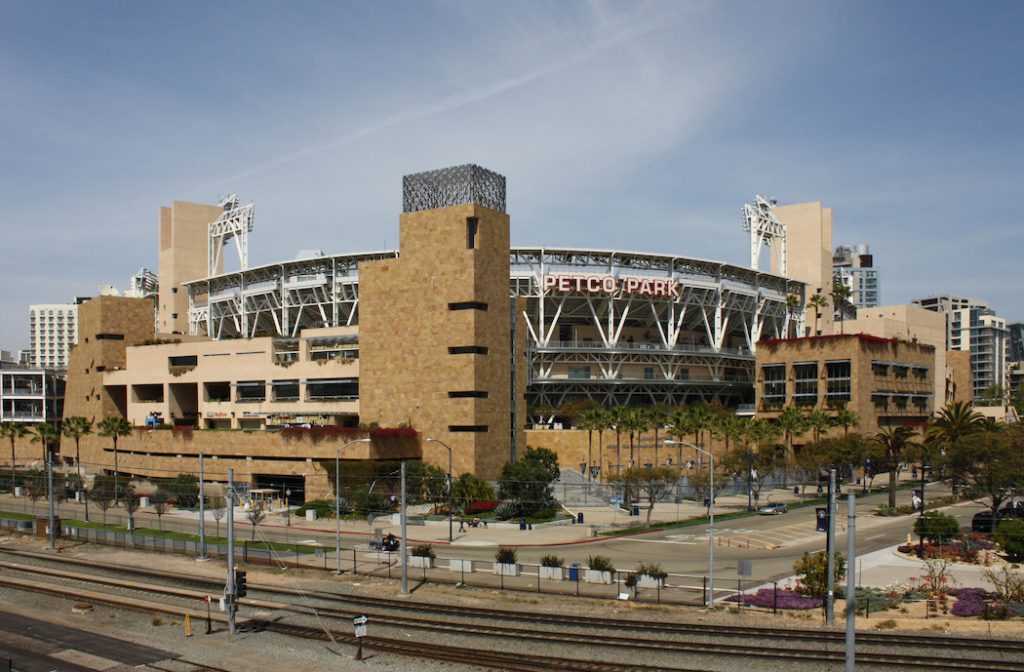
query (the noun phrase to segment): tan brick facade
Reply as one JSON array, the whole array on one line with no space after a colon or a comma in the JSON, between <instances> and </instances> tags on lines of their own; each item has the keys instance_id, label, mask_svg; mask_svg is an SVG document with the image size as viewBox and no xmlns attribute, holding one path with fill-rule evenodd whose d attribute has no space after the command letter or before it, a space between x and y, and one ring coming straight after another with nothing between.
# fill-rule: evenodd
<instances>
[{"instance_id":1,"label":"tan brick facade","mask_svg":"<svg viewBox=\"0 0 1024 672\"><path fill-rule=\"evenodd\" d=\"M511 335L509 276L509 219L506 214L473 204L404 213L400 220L400 259L360 263L360 413L364 422L375 421L386 427L408 422L426 437L439 439L452 447L454 473L471 472L485 478L496 478L510 456L511 380L509 371ZM424 442L424 460L447 466L447 452L442 446Z\"/></svg>"},{"instance_id":2,"label":"tan brick facade","mask_svg":"<svg viewBox=\"0 0 1024 672\"><path fill-rule=\"evenodd\" d=\"M794 404L808 409L821 408L833 414L844 407L857 413L860 419L859 432L869 435L888 425L924 425L934 412L935 347L924 344L857 334L761 341L757 347L755 394L758 418L776 419L784 407Z\"/></svg>"}]
</instances>

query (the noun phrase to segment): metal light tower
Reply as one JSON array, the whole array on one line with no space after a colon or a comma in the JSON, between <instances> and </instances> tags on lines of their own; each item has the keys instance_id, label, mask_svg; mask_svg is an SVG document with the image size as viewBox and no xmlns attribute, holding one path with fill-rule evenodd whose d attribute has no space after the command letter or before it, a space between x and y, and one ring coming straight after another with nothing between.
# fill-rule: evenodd
<instances>
[{"instance_id":1,"label":"metal light tower","mask_svg":"<svg viewBox=\"0 0 1024 672\"><path fill-rule=\"evenodd\" d=\"M240 270L246 270L248 263L248 234L253 230L254 212L254 203L239 207L239 198L234 193L222 198L219 204L224 211L218 219L209 224L209 257L208 276L214 276L220 272L223 259L223 249L229 241L234 240L240 263Z\"/></svg>"},{"instance_id":2,"label":"metal light tower","mask_svg":"<svg viewBox=\"0 0 1024 672\"><path fill-rule=\"evenodd\" d=\"M714 522L715 504L714 481L714 453L690 443L666 439L664 443L668 445L677 445L689 447L709 457L709 510L708 545L708 594L705 599L708 608L714 609Z\"/></svg>"},{"instance_id":3,"label":"metal light tower","mask_svg":"<svg viewBox=\"0 0 1024 672\"><path fill-rule=\"evenodd\" d=\"M743 229L750 233L751 269L759 270L759 259L762 245L770 247L777 245L779 264L779 274L785 276L787 272L787 254L786 225L776 218L774 214L775 199L767 199L757 194L753 203L744 204L743 211Z\"/></svg>"}]
</instances>

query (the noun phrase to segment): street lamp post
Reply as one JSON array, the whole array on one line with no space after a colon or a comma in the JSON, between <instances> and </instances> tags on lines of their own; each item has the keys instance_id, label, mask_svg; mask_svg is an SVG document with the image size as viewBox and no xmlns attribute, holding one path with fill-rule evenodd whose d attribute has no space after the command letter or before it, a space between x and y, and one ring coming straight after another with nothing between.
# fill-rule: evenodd
<instances>
[{"instance_id":1,"label":"street lamp post","mask_svg":"<svg viewBox=\"0 0 1024 672\"><path fill-rule=\"evenodd\" d=\"M714 608L714 519L715 507L714 484L714 457L713 453L690 443L680 441L666 440L666 444L685 446L692 448L709 457L709 467L710 471L709 486L710 490L709 499L708 553L708 594L706 598L706 603L709 608Z\"/></svg>"},{"instance_id":2,"label":"street lamp post","mask_svg":"<svg viewBox=\"0 0 1024 672\"><path fill-rule=\"evenodd\" d=\"M340 552L341 548L340 539L340 456L343 449L351 445L358 443L368 443L372 440L368 438L361 438L349 442L341 446L336 449L335 489L336 549L336 574L341 574L341 559Z\"/></svg>"},{"instance_id":3,"label":"street lamp post","mask_svg":"<svg viewBox=\"0 0 1024 672\"><path fill-rule=\"evenodd\" d=\"M440 444L447 449L449 458L448 467L447 501L449 530L449 542L453 542L452 507L452 500L451 496L452 490L452 450L450 446L444 442L433 438L427 437L426 441Z\"/></svg>"}]
</instances>

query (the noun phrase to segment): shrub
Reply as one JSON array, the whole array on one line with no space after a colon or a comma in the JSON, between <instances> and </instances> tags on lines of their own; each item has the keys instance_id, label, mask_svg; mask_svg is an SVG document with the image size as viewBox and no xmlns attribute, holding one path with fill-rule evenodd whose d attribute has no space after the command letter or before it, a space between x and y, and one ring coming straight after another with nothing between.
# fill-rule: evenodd
<instances>
[{"instance_id":1,"label":"shrub","mask_svg":"<svg viewBox=\"0 0 1024 672\"><path fill-rule=\"evenodd\" d=\"M464 513L468 515L483 513L494 510L501 502L497 501L479 501L477 502L470 502L465 506Z\"/></svg>"},{"instance_id":2,"label":"shrub","mask_svg":"<svg viewBox=\"0 0 1024 672\"><path fill-rule=\"evenodd\" d=\"M526 517L527 521L532 523L545 522L549 521L557 517L558 512L555 508L547 507L538 510Z\"/></svg>"},{"instance_id":3,"label":"shrub","mask_svg":"<svg viewBox=\"0 0 1024 672\"><path fill-rule=\"evenodd\" d=\"M506 521L511 519L518 515L519 507L516 502L509 500L501 502L493 508L493 513L495 518L500 521Z\"/></svg>"},{"instance_id":4,"label":"shrub","mask_svg":"<svg viewBox=\"0 0 1024 672\"><path fill-rule=\"evenodd\" d=\"M436 555L431 544L423 544L412 547L410 554L417 557L427 557L431 559L436 559Z\"/></svg>"},{"instance_id":5,"label":"shrub","mask_svg":"<svg viewBox=\"0 0 1024 672\"><path fill-rule=\"evenodd\" d=\"M611 560L608 556L600 555L595 555L593 556L589 556L586 563L588 568L597 571L615 572L615 567Z\"/></svg>"},{"instance_id":6,"label":"shrub","mask_svg":"<svg viewBox=\"0 0 1024 672\"><path fill-rule=\"evenodd\" d=\"M987 570L984 575L987 580L994 586L1001 602L1008 603L1019 603L1024 602L1024 573L1012 570L1005 566L999 571Z\"/></svg>"},{"instance_id":7,"label":"shrub","mask_svg":"<svg viewBox=\"0 0 1024 672\"><path fill-rule=\"evenodd\" d=\"M982 588L964 588L950 592L957 598L957 602L953 604L952 613L954 616L965 617L977 616L982 614L986 611L985 602L995 596Z\"/></svg>"},{"instance_id":8,"label":"shrub","mask_svg":"<svg viewBox=\"0 0 1024 672\"><path fill-rule=\"evenodd\" d=\"M624 584L625 586L631 588L636 588L638 581L638 573L630 572L625 575Z\"/></svg>"},{"instance_id":9,"label":"shrub","mask_svg":"<svg viewBox=\"0 0 1024 672\"><path fill-rule=\"evenodd\" d=\"M733 595L727 598L726 601L765 608L770 608L774 606L781 609L807 609L816 608L822 606L822 600L818 598L805 596L793 590L782 589L775 591L770 588L759 589L754 595L749 594Z\"/></svg>"},{"instance_id":10,"label":"shrub","mask_svg":"<svg viewBox=\"0 0 1024 672\"><path fill-rule=\"evenodd\" d=\"M564 566L564 559L554 554L548 554L541 557L540 564L544 567L559 568Z\"/></svg>"},{"instance_id":11,"label":"shrub","mask_svg":"<svg viewBox=\"0 0 1024 672\"><path fill-rule=\"evenodd\" d=\"M794 563L794 571L799 577L799 592L813 597L822 598L826 596L827 590L828 557L826 551L821 551L812 555L806 552L801 559ZM834 576L834 582L836 587L845 576L846 572L846 564L845 557L838 551L835 555Z\"/></svg>"},{"instance_id":12,"label":"shrub","mask_svg":"<svg viewBox=\"0 0 1024 672\"><path fill-rule=\"evenodd\" d=\"M995 540L1007 555L1008 559L1014 562L1024 560L1024 519L1008 519L999 523L994 536Z\"/></svg>"},{"instance_id":13,"label":"shrub","mask_svg":"<svg viewBox=\"0 0 1024 672\"><path fill-rule=\"evenodd\" d=\"M307 501L295 511L296 515L300 517L304 517L307 510L315 510L318 518L327 518L335 516L335 504L333 500L318 499ZM339 502L340 509L343 514L349 512L350 508L347 501L342 497Z\"/></svg>"},{"instance_id":14,"label":"shrub","mask_svg":"<svg viewBox=\"0 0 1024 672\"><path fill-rule=\"evenodd\" d=\"M642 563L637 566L636 573L642 575L648 576L654 579L663 579L667 578L668 574L659 564L653 563L650 564Z\"/></svg>"},{"instance_id":15,"label":"shrub","mask_svg":"<svg viewBox=\"0 0 1024 672\"><path fill-rule=\"evenodd\" d=\"M495 561L499 564L517 564L517 551L514 547L499 546L495 554Z\"/></svg>"},{"instance_id":16,"label":"shrub","mask_svg":"<svg viewBox=\"0 0 1024 672\"><path fill-rule=\"evenodd\" d=\"M914 525L914 535L922 536L932 542L941 544L949 542L959 536L960 528L958 521L953 517L947 514L935 511L930 511L916 519Z\"/></svg>"}]
</instances>

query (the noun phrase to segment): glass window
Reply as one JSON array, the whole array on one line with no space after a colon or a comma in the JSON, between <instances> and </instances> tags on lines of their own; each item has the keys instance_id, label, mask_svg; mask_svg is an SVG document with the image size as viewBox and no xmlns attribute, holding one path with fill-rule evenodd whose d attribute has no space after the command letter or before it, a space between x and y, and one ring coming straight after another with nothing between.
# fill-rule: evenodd
<instances>
[{"instance_id":1,"label":"glass window","mask_svg":"<svg viewBox=\"0 0 1024 672\"><path fill-rule=\"evenodd\" d=\"M815 361L811 363L801 363L793 365L795 386L794 387L794 402L798 404L811 405L817 403L818 391L818 365Z\"/></svg>"},{"instance_id":2,"label":"glass window","mask_svg":"<svg viewBox=\"0 0 1024 672\"><path fill-rule=\"evenodd\" d=\"M776 404L781 405L785 403L786 397L786 368L784 364L782 365L766 365L762 367L762 400L767 404Z\"/></svg>"},{"instance_id":3,"label":"glass window","mask_svg":"<svg viewBox=\"0 0 1024 672\"><path fill-rule=\"evenodd\" d=\"M849 401L851 398L851 363L849 359L840 361L826 362L827 386L827 401Z\"/></svg>"}]
</instances>

